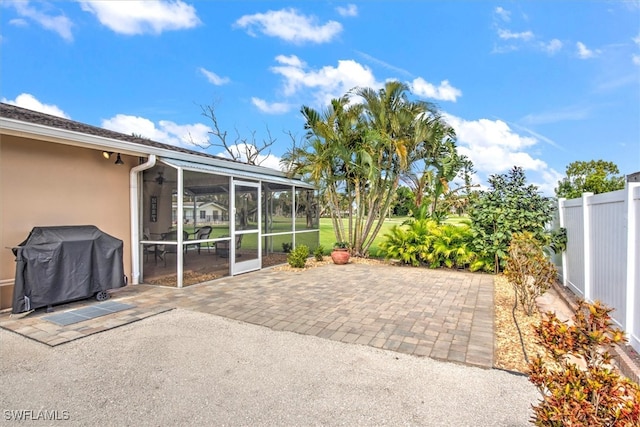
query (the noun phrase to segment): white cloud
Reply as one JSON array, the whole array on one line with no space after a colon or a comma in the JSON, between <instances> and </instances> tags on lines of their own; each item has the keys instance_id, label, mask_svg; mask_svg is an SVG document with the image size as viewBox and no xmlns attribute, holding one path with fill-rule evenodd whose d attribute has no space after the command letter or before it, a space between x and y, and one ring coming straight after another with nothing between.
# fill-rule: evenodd
<instances>
[{"instance_id":1,"label":"white cloud","mask_svg":"<svg viewBox=\"0 0 640 427\"><path fill-rule=\"evenodd\" d=\"M282 76L284 80L283 89L285 96L293 96L303 89L313 89L315 92L314 96L317 104L322 105L327 105L331 99L339 97L355 87L363 87L378 88L383 85L376 80L370 69L352 60L339 60L337 67L325 66L317 70L309 70L307 64L295 56L280 56L275 58L280 65L271 67L271 71Z\"/></svg>"},{"instance_id":2,"label":"white cloud","mask_svg":"<svg viewBox=\"0 0 640 427\"><path fill-rule=\"evenodd\" d=\"M277 37L289 42L300 44L307 42L318 43L322 43L330 41L342 31L342 25L335 21L329 21L322 25L317 24L317 18L313 16L308 16L302 15L295 9L285 9L277 11L269 11L265 13L261 13L243 16L235 22L235 26L245 29L249 35L255 36L257 32L273 37Z\"/></svg>"},{"instance_id":3,"label":"white cloud","mask_svg":"<svg viewBox=\"0 0 640 427\"><path fill-rule=\"evenodd\" d=\"M485 179L490 175L504 173L516 166L522 167L529 177L536 178L532 181L545 195L553 195L553 190L562 175L551 168L542 160L534 157L529 153L539 142L537 138L519 135L510 128L508 124L501 120L482 119L470 121L445 113L443 117L456 131L458 147L458 152L469 157L473 163L480 176Z\"/></svg>"},{"instance_id":4,"label":"white cloud","mask_svg":"<svg viewBox=\"0 0 640 427\"><path fill-rule=\"evenodd\" d=\"M542 194L547 196L551 196L555 195L555 189L559 181L564 178L564 174L555 170L555 169L550 168L540 172L538 179L531 181L531 184L536 185L542 193Z\"/></svg>"},{"instance_id":5,"label":"white cloud","mask_svg":"<svg viewBox=\"0 0 640 427\"><path fill-rule=\"evenodd\" d=\"M152 121L146 118L135 116L120 114L115 115L117 116L102 121L102 127L111 130L130 135L135 134L156 141L166 143L172 145L193 148L196 146L206 146L208 143L208 132L213 130L205 125L200 123L184 125L179 125L170 121L160 121L157 125Z\"/></svg>"},{"instance_id":6,"label":"white cloud","mask_svg":"<svg viewBox=\"0 0 640 427\"><path fill-rule=\"evenodd\" d=\"M230 79L227 77L221 77L219 76L215 73L205 69L206 68L200 67L198 70L206 77L209 82L217 86L220 86L226 84L230 82Z\"/></svg>"},{"instance_id":7,"label":"white cloud","mask_svg":"<svg viewBox=\"0 0 640 427\"><path fill-rule=\"evenodd\" d=\"M358 9L356 5L354 4L348 4L346 7L340 6L337 7L336 10L341 16L346 17L354 17L358 15Z\"/></svg>"},{"instance_id":8,"label":"white cloud","mask_svg":"<svg viewBox=\"0 0 640 427\"><path fill-rule=\"evenodd\" d=\"M562 150L565 151L562 146L561 146L553 140L539 133L520 125L512 123L508 123L512 126L516 128L524 131L536 138L554 147Z\"/></svg>"},{"instance_id":9,"label":"white cloud","mask_svg":"<svg viewBox=\"0 0 640 427\"><path fill-rule=\"evenodd\" d=\"M513 39L527 41L531 40L534 36L533 32L529 31L515 33L505 29L498 29L498 35L501 39L505 40L509 40Z\"/></svg>"},{"instance_id":10,"label":"white cloud","mask_svg":"<svg viewBox=\"0 0 640 427\"><path fill-rule=\"evenodd\" d=\"M363 57L367 60L376 64L393 71L399 74L402 74L408 76L413 75L408 71L404 69L397 67L382 60L372 56L364 52L356 50L356 53Z\"/></svg>"},{"instance_id":11,"label":"white cloud","mask_svg":"<svg viewBox=\"0 0 640 427\"><path fill-rule=\"evenodd\" d=\"M67 41L73 41L73 36L71 30L73 24L69 18L62 14L55 14L50 11L51 5L47 3L36 2L37 7L33 5L28 1L14 1L7 4L14 7L18 14L22 17L34 21L46 29L54 32ZM27 22L23 20L12 20L12 25L23 25Z\"/></svg>"},{"instance_id":12,"label":"white cloud","mask_svg":"<svg viewBox=\"0 0 640 427\"><path fill-rule=\"evenodd\" d=\"M212 130L209 126L199 123L180 125L170 121L161 120L159 123L160 127L168 133L175 136L180 139L182 145L190 146L195 145L206 147L209 143L209 134Z\"/></svg>"},{"instance_id":13,"label":"white cloud","mask_svg":"<svg viewBox=\"0 0 640 427\"><path fill-rule=\"evenodd\" d=\"M165 31L193 28L201 23L193 6L187 4L180 0L168 1L149 1L131 0L129 1L80 1L82 10L94 14L101 23L116 33L128 35L153 34L159 34Z\"/></svg>"},{"instance_id":14,"label":"white cloud","mask_svg":"<svg viewBox=\"0 0 640 427\"><path fill-rule=\"evenodd\" d=\"M585 120L591 115L591 107L583 105L576 105L562 108L556 110L552 110L534 114L530 114L522 118L521 122L528 124L541 124L554 123L572 120L573 121Z\"/></svg>"},{"instance_id":15,"label":"white cloud","mask_svg":"<svg viewBox=\"0 0 640 427\"><path fill-rule=\"evenodd\" d=\"M633 63L637 65L640 65L640 54L632 54L631 57ZM640 48L640 32L637 37L632 38L633 42L639 46Z\"/></svg>"},{"instance_id":16,"label":"white cloud","mask_svg":"<svg viewBox=\"0 0 640 427\"><path fill-rule=\"evenodd\" d=\"M281 64L290 66L298 68L302 68L306 66L306 63L294 55L288 56L283 55L279 55L274 59Z\"/></svg>"},{"instance_id":17,"label":"white cloud","mask_svg":"<svg viewBox=\"0 0 640 427\"><path fill-rule=\"evenodd\" d=\"M491 52L491 53L498 54L502 54L512 52L518 50L518 47L514 45L502 45L498 46L497 44L494 44L494 46Z\"/></svg>"},{"instance_id":18,"label":"white cloud","mask_svg":"<svg viewBox=\"0 0 640 427\"><path fill-rule=\"evenodd\" d=\"M503 21L508 22L512 19L510 18L511 12L501 7L496 7L495 11L494 9L495 14L499 16Z\"/></svg>"},{"instance_id":19,"label":"white cloud","mask_svg":"<svg viewBox=\"0 0 640 427\"><path fill-rule=\"evenodd\" d=\"M19 18L14 18L16 19L11 19L9 22L9 24L17 27L28 27L28 23L25 19Z\"/></svg>"},{"instance_id":20,"label":"white cloud","mask_svg":"<svg viewBox=\"0 0 640 427\"><path fill-rule=\"evenodd\" d=\"M256 106L259 110L265 113L272 114L281 114L289 112L291 109L291 105L286 103L280 103L276 102L272 103L268 103L264 100L256 97L252 97L251 100L252 104Z\"/></svg>"},{"instance_id":21,"label":"white cloud","mask_svg":"<svg viewBox=\"0 0 640 427\"><path fill-rule=\"evenodd\" d=\"M543 50L550 54L554 54L560 50L563 46L563 44L560 40L556 39L553 39L547 43L542 43L541 46Z\"/></svg>"},{"instance_id":22,"label":"white cloud","mask_svg":"<svg viewBox=\"0 0 640 427\"><path fill-rule=\"evenodd\" d=\"M449 101L456 102L457 98L462 95L462 91L452 86L451 86L448 80L443 80L438 87L426 81L422 78L418 77L411 82L412 92L417 96L430 98L438 100Z\"/></svg>"},{"instance_id":23,"label":"white cloud","mask_svg":"<svg viewBox=\"0 0 640 427\"><path fill-rule=\"evenodd\" d=\"M3 97L1 101L4 103L13 105L51 115L68 119L70 118L65 112L55 105L49 104L45 104L36 99L32 94L22 93L15 98L15 100L9 100Z\"/></svg>"},{"instance_id":24,"label":"white cloud","mask_svg":"<svg viewBox=\"0 0 640 427\"><path fill-rule=\"evenodd\" d=\"M257 148L252 144L240 143L242 144L232 145L228 148L234 153L233 158L240 161L246 162L248 153L252 155L257 152ZM271 154L258 154L256 161L256 164L278 170L282 170L280 163L280 158ZM232 159L232 157L227 151L223 151L214 155L217 156Z\"/></svg>"},{"instance_id":25,"label":"white cloud","mask_svg":"<svg viewBox=\"0 0 640 427\"><path fill-rule=\"evenodd\" d=\"M593 57L599 54L601 52L598 50L591 50L586 47L586 45L581 42L577 42L576 45L577 50L577 54L580 59L588 59Z\"/></svg>"}]
</instances>

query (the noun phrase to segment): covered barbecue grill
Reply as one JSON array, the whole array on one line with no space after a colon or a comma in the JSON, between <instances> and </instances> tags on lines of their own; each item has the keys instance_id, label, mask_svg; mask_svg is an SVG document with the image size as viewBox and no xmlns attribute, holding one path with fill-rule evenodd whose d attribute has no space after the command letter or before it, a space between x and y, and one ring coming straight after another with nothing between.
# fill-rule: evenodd
<instances>
[{"instance_id":1,"label":"covered barbecue grill","mask_svg":"<svg viewBox=\"0 0 640 427\"><path fill-rule=\"evenodd\" d=\"M34 227L26 240L13 249L16 260L16 275L14 289L12 313L19 313L42 307L96 296L97 299L107 299L107 289L119 288L126 285L123 263L123 241L105 233L94 226L57 226L53 227Z\"/></svg>"}]
</instances>

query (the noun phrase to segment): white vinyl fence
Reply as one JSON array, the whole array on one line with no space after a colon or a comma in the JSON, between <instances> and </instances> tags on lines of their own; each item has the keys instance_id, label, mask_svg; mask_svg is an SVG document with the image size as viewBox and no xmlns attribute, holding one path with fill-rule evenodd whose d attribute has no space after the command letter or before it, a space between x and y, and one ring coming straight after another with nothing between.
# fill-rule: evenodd
<instances>
[{"instance_id":1,"label":"white vinyl fence","mask_svg":"<svg viewBox=\"0 0 640 427\"><path fill-rule=\"evenodd\" d=\"M598 300L613 308L612 317L619 327L625 330L630 343L636 351L640 351L640 181L640 173L629 175L624 190L595 195L588 193L583 194L582 198L568 200L559 199L559 225L567 230L567 247L562 257L562 264L559 269L563 284L579 296L590 302Z\"/></svg>"}]
</instances>

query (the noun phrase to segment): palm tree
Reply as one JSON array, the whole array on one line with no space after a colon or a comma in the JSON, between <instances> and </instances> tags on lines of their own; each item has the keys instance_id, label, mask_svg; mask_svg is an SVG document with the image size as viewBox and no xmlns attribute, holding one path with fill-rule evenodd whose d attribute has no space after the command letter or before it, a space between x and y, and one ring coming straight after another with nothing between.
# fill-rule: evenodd
<instances>
[{"instance_id":1,"label":"palm tree","mask_svg":"<svg viewBox=\"0 0 640 427\"><path fill-rule=\"evenodd\" d=\"M436 110L432 104L421 101L413 101L408 98L409 89L406 84L396 81L391 81L378 91L368 88L356 88L353 92L364 100L364 120L369 130L368 135L377 175L368 183L374 196L368 198L367 217L362 228L362 240L354 242L365 254L373 242L383 223L384 216L378 213L387 211L403 174L410 170L416 158L415 152L423 142L423 118L434 114ZM372 227L377 218L377 224Z\"/></svg>"},{"instance_id":2,"label":"palm tree","mask_svg":"<svg viewBox=\"0 0 640 427\"><path fill-rule=\"evenodd\" d=\"M337 241L347 240L347 234L344 229L340 192L345 190L345 182L350 173L351 167L351 151L353 147L353 141L357 139L355 132L357 125L360 107L350 107L348 96L333 99L329 107L321 112L307 106L301 107L301 112L305 120L305 128L307 132L305 137L306 145L299 147L294 146L282 157L282 162L290 173L300 173L307 176L311 182L318 186L325 196L331 216Z\"/></svg>"},{"instance_id":3,"label":"palm tree","mask_svg":"<svg viewBox=\"0 0 640 427\"><path fill-rule=\"evenodd\" d=\"M402 175L402 179L413 189L416 200L416 207L421 205L425 194L430 195L431 209L432 214L436 211L438 199L449 190L449 182L455 178L461 166L455 143L456 139L455 131L437 114L430 114L421 118L418 129L421 141L417 148L413 151L411 160L412 168Z\"/></svg>"},{"instance_id":4,"label":"palm tree","mask_svg":"<svg viewBox=\"0 0 640 427\"><path fill-rule=\"evenodd\" d=\"M302 147L295 146L284 155L283 162L291 172L306 174L312 182L320 186L328 201L337 241L349 240L353 255L365 256L381 227L402 176L410 171L414 162L422 161L433 147L431 139L444 139L445 132L451 128L442 127L442 135L432 126L441 123L433 118L438 117L436 108L430 103L410 100L408 85L393 80L378 90L357 87L341 98L332 100L328 108L321 112L303 105L301 111L305 119L306 141ZM341 192L348 198L348 230L344 230L339 202ZM449 174L442 165L443 178L448 179ZM355 102L349 97L356 97Z\"/></svg>"}]
</instances>

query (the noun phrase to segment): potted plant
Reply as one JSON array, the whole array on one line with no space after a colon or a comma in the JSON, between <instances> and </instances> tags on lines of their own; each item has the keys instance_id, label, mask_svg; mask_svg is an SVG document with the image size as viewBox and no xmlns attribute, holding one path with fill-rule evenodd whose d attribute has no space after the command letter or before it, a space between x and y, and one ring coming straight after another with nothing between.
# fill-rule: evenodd
<instances>
[{"instance_id":1,"label":"potted plant","mask_svg":"<svg viewBox=\"0 0 640 427\"><path fill-rule=\"evenodd\" d=\"M333 248L331 255L332 261L333 259L334 264L344 264L348 263L350 257L349 250L349 246L348 242L344 241L335 242Z\"/></svg>"}]
</instances>

